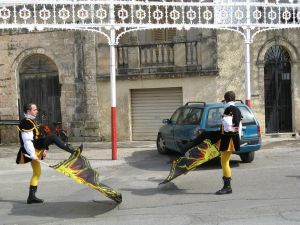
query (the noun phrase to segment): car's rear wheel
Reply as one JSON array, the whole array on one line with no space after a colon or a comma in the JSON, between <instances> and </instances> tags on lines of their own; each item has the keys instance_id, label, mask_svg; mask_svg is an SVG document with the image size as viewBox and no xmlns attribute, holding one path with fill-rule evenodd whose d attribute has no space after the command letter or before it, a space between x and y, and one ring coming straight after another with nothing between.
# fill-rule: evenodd
<instances>
[{"instance_id":1,"label":"car's rear wheel","mask_svg":"<svg viewBox=\"0 0 300 225\"><path fill-rule=\"evenodd\" d=\"M253 161L254 160L255 152L253 152L255 151L251 152L240 154L240 159L241 157L242 162L247 163L249 163Z\"/></svg>"},{"instance_id":2,"label":"car's rear wheel","mask_svg":"<svg viewBox=\"0 0 300 225\"><path fill-rule=\"evenodd\" d=\"M157 145L157 151L161 154L166 154L168 151L167 147L166 149L166 144L164 138L160 135L162 134L158 134L156 143Z\"/></svg>"}]
</instances>

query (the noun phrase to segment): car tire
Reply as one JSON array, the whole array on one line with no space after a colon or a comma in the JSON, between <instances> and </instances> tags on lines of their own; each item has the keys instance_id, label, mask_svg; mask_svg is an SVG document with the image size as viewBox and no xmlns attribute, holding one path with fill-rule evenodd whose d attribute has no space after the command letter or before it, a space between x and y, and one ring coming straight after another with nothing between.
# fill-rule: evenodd
<instances>
[{"instance_id":1,"label":"car tire","mask_svg":"<svg viewBox=\"0 0 300 225\"><path fill-rule=\"evenodd\" d=\"M253 151L251 152L240 154L240 157L243 163L249 163L253 161L254 160L255 152Z\"/></svg>"},{"instance_id":2,"label":"car tire","mask_svg":"<svg viewBox=\"0 0 300 225\"><path fill-rule=\"evenodd\" d=\"M168 153L168 149L166 147L165 141L161 134L158 134L156 143L157 147L157 151L161 154L165 154Z\"/></svg>"}]
</instances>

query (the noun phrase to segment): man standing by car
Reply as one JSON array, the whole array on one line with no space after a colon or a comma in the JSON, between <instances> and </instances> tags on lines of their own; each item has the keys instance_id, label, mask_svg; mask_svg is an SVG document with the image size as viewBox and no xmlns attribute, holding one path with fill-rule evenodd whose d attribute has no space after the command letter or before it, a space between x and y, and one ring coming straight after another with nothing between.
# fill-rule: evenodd
<instances>
[{"instance_id":1,"label":"man standing by car","mask_svg":"<svg viewBox=\"0 0 300 225\"><path fill-rule=\"evenodd\" d=\"M239 150L240 146L240 134L239 136L241 126L240 124L242 117L240 110L235 105L235 94L233 91L229 91L224 94L225 105L224 108L224 112L222 120L221 133L221 141L220 145L221 159L221 164L223 172L223 179L224 185L222 189L216 192L217 195L229 194L232 193L231 182L231 170L229 162L232 152Z\"/></svg>"}]
</instances>

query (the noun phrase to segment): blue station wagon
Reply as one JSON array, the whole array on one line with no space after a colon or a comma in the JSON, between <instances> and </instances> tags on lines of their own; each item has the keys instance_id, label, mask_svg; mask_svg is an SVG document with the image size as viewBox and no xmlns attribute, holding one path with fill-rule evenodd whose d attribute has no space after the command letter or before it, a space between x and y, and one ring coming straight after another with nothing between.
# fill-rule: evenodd
<instances>
[{"instance_id":1,"label":"blue station wagon","mask_svg":"<svg viewBox=\"0 0 300 225\"><path fill-rule=\"evenodd\" d=\"M208 133L216 132L220 130L223 112L224 112L224 103L218 103L208 104L204 102L188 102L183 106L179 107L173 114L170 119L163 119L164 125L159 130L157 137L157 149L159 153L164 154L171 150L172 151L176 151L183 154L194 145L196 137L198 141L202 136L204 140ZM254 159L255 151L261 149L261 137L259 124L251 109L241 101L236 101L236 105L240 110L243 116L242 125L242 131L240 151L236 151L235 154L238 154L243 162L252 162Z\"/></svg>"}]
</instances>

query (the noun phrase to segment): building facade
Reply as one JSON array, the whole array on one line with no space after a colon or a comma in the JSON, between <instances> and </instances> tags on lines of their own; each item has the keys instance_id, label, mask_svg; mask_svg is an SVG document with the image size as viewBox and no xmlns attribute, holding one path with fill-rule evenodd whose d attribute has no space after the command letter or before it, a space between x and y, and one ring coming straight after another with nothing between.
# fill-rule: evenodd
<instances>
[{"instance_id":1,"label":"building facade","mask_svg":"<svg viewBox=\"0 0 300 225\"><path fill-rule=\"evenodd\" d=\"M50 125L54 122L62 122L64 127L68 129L71 137L76 140L99 140L99 111L97 93L96 78L95 35L78 32L72 32L62 31L29 33L20 31L4 31L0 37L1 54L0 59L1 63L1 75L0 98L1 120L14 119L18 119L22 114L22 105L26 102L32 102L37 103L39 111L39 121ZM18 134L15 126L1 126L1 138L2 142L16 141Z\"/></svg>"},{"instance_id":2,"label":"building facade","mask_svg":"<svg viewBox=\"0 0 300 225\"><path fill-rule=\"evenodd\" d=\"M244 99L245 94L244 55L244 40L238 33L203 29L186 31L158 30L129 33L124 35L117 47L117 62L118 66L116 82L117 100L117 129L118 140L155 140L157 131L163 119L168 118L177 107L188 101L197 101L214 102L222 100L224 92L231 90L235 91L238 99ZM25 101L36 101L40 106L40 119L50 123L60 121L68 130L72 141L110 141L111 130L110 113L109 49L105 38L98 34L73 31L54 31L29 33L19 32L3 32L0 38L1 53L0 58L1 71L0 76L0 98L1 120L19 119L20 107ZM300 45L297 40L299 30L292 30L269 31L258 34L251 45L251 93L252 107L261 125L262 133L298 133L300 129L300 119L297 113L300 106L299 77L299 55ZM1 142L17 141L17 129L12 126L1 126Z\"/></svg>"}]
</instances>

